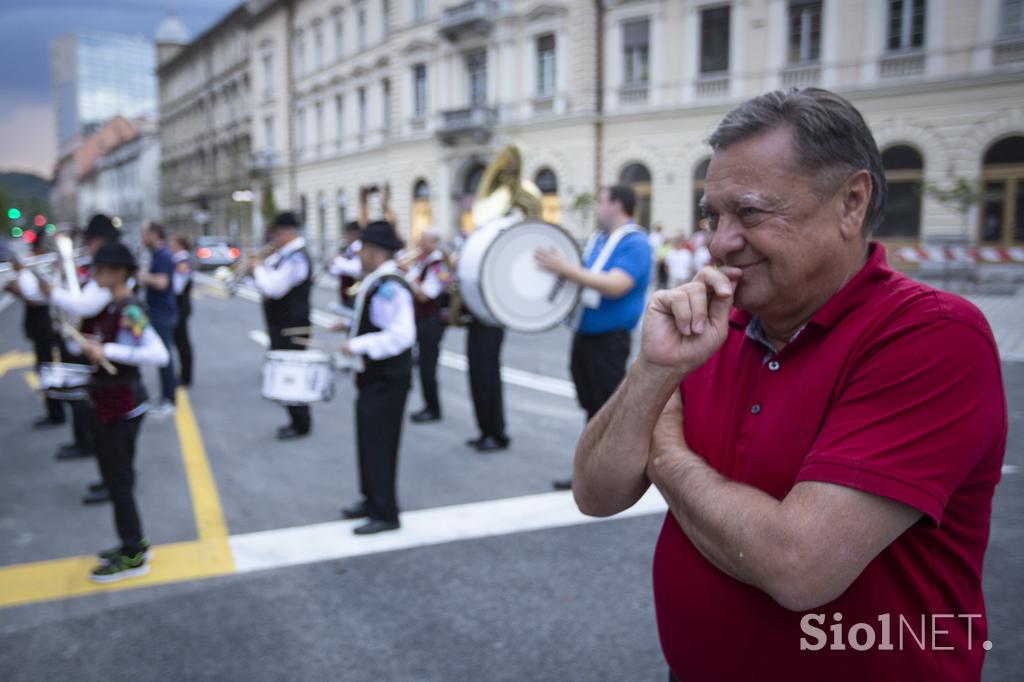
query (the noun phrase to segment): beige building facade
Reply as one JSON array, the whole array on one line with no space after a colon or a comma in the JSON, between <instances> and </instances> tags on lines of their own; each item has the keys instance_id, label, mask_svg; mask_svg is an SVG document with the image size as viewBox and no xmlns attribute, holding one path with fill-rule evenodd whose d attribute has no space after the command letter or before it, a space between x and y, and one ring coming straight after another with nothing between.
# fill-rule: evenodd
<instances>
[{"instance_id":1,"label":"beige building facade","mask_svg":"<svg viewBox=\"0 0 1024 682\"><path fill-rule=\"evenodd\" d=\"M251 187L256 207L269 190L277 207L301 210L313 249L325 256L336 248L343 223L365 217L367 191L386 187L402 233L411 237L429 225L450 238L471 226L465 218L482 169L500 147L515 142L523 152L524 174L544 190L546 215L582 238L592 227L586 205L598 185L626 181L639 191L638 221L689 234L697 225L695 208L709 151L702 141L726 112L741 101L770 89L814 85L839 91L861 108L882 149L891 186L891 215L880 235L895 245L944 240L1012 246L1024 241L1024 20L1017 0L607 0L596 2L560 0L252 0L246 3L250 86ZM923 187L948 190L959 183L969 199L963 207Z\"/></svg>"}]
</instances>

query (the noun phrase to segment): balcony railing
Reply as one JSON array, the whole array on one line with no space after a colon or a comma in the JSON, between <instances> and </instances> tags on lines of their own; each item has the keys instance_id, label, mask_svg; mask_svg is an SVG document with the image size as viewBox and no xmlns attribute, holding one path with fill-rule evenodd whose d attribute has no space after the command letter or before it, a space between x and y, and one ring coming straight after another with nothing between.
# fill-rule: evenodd
<instances>
[{"instance_id":1,"label":"balcony railing","mask_svg":"<svg viewBox=\"0 0 1024 682\"><path fill-rule=\"evenodd\" d=\"M452 110L442 112L440 125L437 132L442 141L448 144L453 143L460 135L471 135L478 141L486 141L492 134L497 121L497 111L489 107L478 105L467 108Z\"/></svg>"},{"instance_id":2,"label":"balcony railing","mask_svg":"<svg viewBox=\"0 0 1024 682\"><path fill-rule=\"evenodd\" d=\"M729 95L729 87L730 83L728 73L721 75L715 75L701 76L696 83L696 93L698 97L723 97Z\"/></svg>"},{"instance_id":3,"label":"balcony railing","mask_svg":"<svg viewBox=\"0 0 1024 682\"><path fill-rule=\"evenodd\" d=\"M451 41L456 40L459 36L467 33L486 34L493 26L498 10L498 6L496 0L472 0L444 9L439 24L439 30L444 37Z\"/></svg>"},{"instance_id":4,"label":"balcony railing","mask_svg":"<svg viewBox=\"0 0 1024 682\"><path fill-rule=\"evenodd\" d=\"M641 105L647 103L649 94L649 86L647 82L640 82L636 83L629 83L622 86L619 91L619 103L624 106Z\"/></svg>"},{"instance_id":5,"label":"balcony railing","mask_svg":"<svg viewBox=\"0 0 1024 682\"><path fill-rule=\"evenodd\" d=\"M781 74L781 85L786 88L794 87L799 88L814 86L819 85L821 80L821 70L819 65L815 64L801 64L797 65L792 65L783 70Z\"/></svg>"},{"instance_id":6,"label":"balcony railing","mask_svg":"<svg viewBox=\"0 0 1024 682\"><path fill-rule=\"evenodd\" d=\"M912 53L899 53L883 56L880 62L879 74L881 78L900 78L911 77L923 74L925 67L925 54L920 52Z\"/></svg>"},{"instance_id":7,"label":"balcony railing","mask_svg":"<svg viewBox=\"0 0 1024 682\"><path fill-rule=\"evenodd\" d=\"M1024 62L1024 36L1018 36L1011 38L1006 38L1001 40L994 45L993 52L993 63L997 65L1010 64Z\"/></svg>"}]
</instances>

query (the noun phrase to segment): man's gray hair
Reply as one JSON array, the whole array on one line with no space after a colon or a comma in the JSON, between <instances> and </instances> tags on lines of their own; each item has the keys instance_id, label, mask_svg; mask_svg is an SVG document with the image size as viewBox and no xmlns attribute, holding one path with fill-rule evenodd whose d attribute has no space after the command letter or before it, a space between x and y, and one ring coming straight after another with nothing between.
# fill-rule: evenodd
<instances>
[{"instance_id":1,"label":"man's gray hair","mask_svg":"<svg viewBox=\"0 0 1024 682\"><path fill-rule=\"evenodd\" d=\"M728 113L706 141L716 152L775 128L788 127L792 132L801 173L810 177L820 177L819 194L828 196L849 174L865 169L871 177L872 195L865 216L864 226L865 236L869 236L883 221L886 203L886 184L881 157L874 139L860 112L846 99L832 92L817 88L793 89L786 91L776 90L746 101Z\"/></svg>"}]
</instances>

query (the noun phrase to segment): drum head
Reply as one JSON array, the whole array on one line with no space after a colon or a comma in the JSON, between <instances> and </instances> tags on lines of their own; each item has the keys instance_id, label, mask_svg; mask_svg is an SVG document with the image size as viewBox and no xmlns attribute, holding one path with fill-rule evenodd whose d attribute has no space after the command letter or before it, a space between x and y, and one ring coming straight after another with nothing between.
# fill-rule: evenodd
<instances>
[{"instance_id":1,"label":"drum head","mask_svg":"<svg viewBox=\"0 0 1024 682\"><path fill-rule=\"evenodd\" d=\"M480 287L483 301L492 317L504 326L514 331L532 333L543 331L554 327L571 314L579 298L580 286L567 280L559 281L556 276L538 266L534 256L537 249L555 249L570 263L579 266L582 259L575 241L560 227L537 220L527 220L500 231L490 244L481 262L480 275Z\"/></svg>"}]
</instances>

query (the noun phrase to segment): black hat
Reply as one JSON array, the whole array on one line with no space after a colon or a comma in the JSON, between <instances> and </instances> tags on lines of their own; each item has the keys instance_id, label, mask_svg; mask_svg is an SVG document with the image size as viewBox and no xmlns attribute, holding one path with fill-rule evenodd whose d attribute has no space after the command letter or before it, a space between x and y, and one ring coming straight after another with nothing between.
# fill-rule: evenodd
<instances>
[{"instance_id":1,"label":"black hat","mask_svg":"<svg viewBox=\"0 0 1024 682\"><path fill-rule=\"evenodd\" d=\"M361 236L362 243L377 246L393 252L399 250L404 247L404 242L398 237L392 224L386 221L375 221L366 226L362 231Z\"/></svg>"},{"instance_id":2,"label":"black hat","mask_svg":"<svg viewBox=\"0 0 1024 682\"><path fill-rule=\"evenodd\" d=\"M110 242L101 247L97 253L93 258L93 265L100 265L125 268L131 271L137 269L137 264L129 249L124 245L119 242Z\"/></svg>"},{"instance_id":3,"label":"black hat","mask_svg":"<svg viewBox=\"0 0 1024 682\"><path fill-rule=\"evenodd\" d=\"M85 239L93 238L119 239L120 233L114 225L109 217L103 214L96 214L90 220L88 226L85 231Z\"/></svg>"},{"instance_id":4,"label":"black hat","mask_svg":"<svg viewBox=\"0 0 1024 682\"><path fill-rule=\"evenodd\" d=\"M299 229L301 226L297 216L292 212L282 212L277 215L270 227L271 231L278 228L288 228Z\"/></svg>"}]
</instances>

